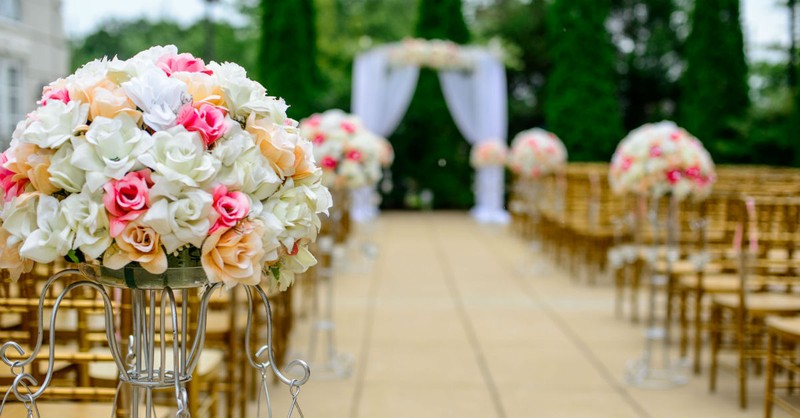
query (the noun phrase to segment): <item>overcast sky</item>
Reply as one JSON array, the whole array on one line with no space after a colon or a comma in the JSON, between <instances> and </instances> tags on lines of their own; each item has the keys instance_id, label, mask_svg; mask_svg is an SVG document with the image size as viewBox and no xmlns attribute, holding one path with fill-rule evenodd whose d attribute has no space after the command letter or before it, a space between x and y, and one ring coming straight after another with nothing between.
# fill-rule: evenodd
<instances>
[{"instance_id":1,"label":"overcast sky","mask_svg":"<svg viewBox=\"0 0 800 418\"><path fill-rule=\"evenodd\" d=\"M121 19L134 19L140 17L146 17L152 19L168 18L187 24L203 17L205 10L204 0L129 0L125 1L109 0L62 0L66 31L69 36L80 36L89 33L100 23L113 17ZM766 47L773 44L788 44L788 14L784 7L777 6L778 0L742 0L743 26L749 53L753 59L776 55L765 52ZM215 18L225 18L231 14L224 0L222 4L214 6Z\"/></svg>"}]
</instances>

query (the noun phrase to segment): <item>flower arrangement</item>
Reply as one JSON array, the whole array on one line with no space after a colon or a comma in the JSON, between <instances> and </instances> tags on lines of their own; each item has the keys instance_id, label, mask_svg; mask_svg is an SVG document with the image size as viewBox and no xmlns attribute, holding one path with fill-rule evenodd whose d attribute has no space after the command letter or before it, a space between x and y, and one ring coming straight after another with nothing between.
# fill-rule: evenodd
<instances>
[{"instance_id":1,"label":"flower arrangement","mask_svg":"<svg viewBox=\"0 0 800 418\"><path fill-rule=\"evenodd\" d=\"M512 172L525 179L535 179L559 170L567 163L567 151L561 140L554 134L539 128L533 128L518 133L512 141L508 164Z\"/></svg>"},{"instance_id":2,"label":"flower arrangement","mask_svg":"<svg viewBox=\"0 0 800 418\"><path fill-rule=\"evenodd\" d=\"M473 146L470 155L470 163L474 168L478 168L494 166L504 166L506 162L508 151L507 146L502 141L493 139L491 140L483 141Z\"/></svg>"},{"instance_id":3,"label":"flower arrangement","mask_svg":"<svg viewBox=\"0 0 800 418\"><path fill-rule=\"evenodd\" d=\"M681 199L690 196L701 199L708 195L716 178L713 161L699 140L672 122L666 121L660 123L646 124L630 132L619 144L612 158L609 178L612 189L617 193L645 193L656 196L660 196L670 193Z\"/></svg>"},{"instance_id":4,"label":"flower arrangement","mask_svg":"<svg viewBox=\"0 0 800 418\"><path fill-rule=\"evenodd\" d=\"M375 185L381 178L381 166L380 159L382 143L378 137L366 129L358 118L337 109L333 109L320 114L315 114L301 121L299 127L303 136L311 139L313 143L313 154L322 168L322 173L323 184L329 187L342 187L350 189Z\"/></svg>"},{"instance_id":5,"label":"flower arrangement","mask_svg":"<svg viewBox=\"0 0 800 418\"><path fill-rule=\"evenodd\" d=\"M301 136L295 121L287 118L285 102L266 95L265 87L247 78L244 68L232 63L205 62L172 46L155 46L127 60L105 58L88 63L72 75L45 86L39 107L16 126L9 149L0 155L0 268L8 268L14 278L31 269L33 262L49 263L63 256L73 261L98 260L107 268L119 269L133 262L155 275L187 257L201 264L209 282L223 282L228 288L240 283L254 285L269 277L270 286L284 291L294 280L294 275L317 263L307 248L321 227L318 215L331 207L331 195L321 183L321 169L316 166L310 141Z\"/></svg>"},{"instance_id":6,"label":"flower arrangement","mask_svg":"<svg viewBox=\"0 0 800 418\"><path fill-rule=\"evenodd\" d=\"M379 140L380 144L378 159L381 167L385 169L389 168L393 164L395 156L394 150L392 145L386 138L380 137L375 137Z\"/></svg>"},{"instance_id":7,"label":"flower arrangement","mask_svg":"<svg viewBox=\"0 0 800 418\"><path fill-rule=\"evenodd\" d=\"M390 64L397 66L406 65L412 65L422 67L426 67L438 70L472 70L474 63L466 49L450 41L436 39L432 40L410 38L406 38L399 45L392 48L389 53L389 58Z\"/></svg>"}]
</instances>

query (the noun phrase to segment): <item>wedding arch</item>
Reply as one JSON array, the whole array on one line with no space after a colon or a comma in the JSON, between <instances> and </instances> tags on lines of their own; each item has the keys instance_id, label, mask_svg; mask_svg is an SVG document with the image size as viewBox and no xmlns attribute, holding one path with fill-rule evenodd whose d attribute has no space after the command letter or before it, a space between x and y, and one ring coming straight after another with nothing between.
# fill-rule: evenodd
<instances>
[{"instance_id":1,"label":"wedding arch","mask_svg":"<svg viewBox=\"0 0 800 418\"><path fill-rule=\"evenodd\" d=\"M417 83L420 67L428 67L437 70L447 106L460 132L472 146L484 141L499 140L506 142L507 130L507 102L505 68L498 54L490 49L470 46L460 46L449 41L408 39L401 42L383 45L361 53L355 59L353 74L352 113L360 117L367 128L377 134L388 138L396 129L406 112L413 96ZM475 205L470 212L477 221L488 223L506 223L510 217L504 209L504 167L484 167L476 170L474 187Z\"/></svg>"}]
</instances>

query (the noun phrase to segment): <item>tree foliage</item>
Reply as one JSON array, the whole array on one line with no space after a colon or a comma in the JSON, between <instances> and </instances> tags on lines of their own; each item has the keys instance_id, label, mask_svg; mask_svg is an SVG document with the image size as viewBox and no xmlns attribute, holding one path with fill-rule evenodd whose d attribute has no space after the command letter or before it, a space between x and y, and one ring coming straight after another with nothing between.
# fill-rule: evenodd
<instances>
[{"instance_id":1,"label":"tree foliage","mask_svg":"<svg viewBox=\"0 0 800 418\"><path fill-rule=\"evenodd\" d=\"M745 59L741 25L739 0L703 0L695 2L690 21L691 30L685 45L686 70L681 79L682 95L680 106L680 119L683 126L703 142L717 161L724 162L743 161L753 157L742 153L747 149L737 127L746 115L749 103L747 80L747 65Z\"/></svg>"},{"instance_id":2,"label":"tree foliage","mask_svg":"<svg viewBox=\"0 0 800 418\"><path fill-rule=\"evenodd\" d=\"M685 27L677 23L683 12L677 8L674 0L612 0L611 31L614 42L619 51L618 66L621 75L620 84L622 95L622 111L625 130L629 131L645 123L674 118L679 92L678 81L682 67L681 52L681 34L685 39Z\"/></svg>"},{"instance_id":3,"label":"tree foliage","mask_svg":"<svg viewBox=\"0 0 800 418\"><path fill-rule=\"evenodd\" d=\"M548 22L548 32L550 39L550 54L553 64L547 83L545 101L545 114L548 128L561 138L569 151L571 161L601 160L607 162L622 135L615 64L615 52L604 24L610 11L610 2L593 0L555 0L550 7Z\"/></svg>"},{"instance_id":4,"label":"tree foliage","mask_svg":"<svg viewBox=\"0 0 800 418\"><path fill-rule=\"evenodd\" d=\"M260 18L261 38L259 43L258 78L269 90L270 94L284 98L290 106L287 115L298 120L304 118L317 111L324 110L317 97L321 84L316 60L317 42L314 5L313 0L261 0Z\"/></svg>"}]
</instances>

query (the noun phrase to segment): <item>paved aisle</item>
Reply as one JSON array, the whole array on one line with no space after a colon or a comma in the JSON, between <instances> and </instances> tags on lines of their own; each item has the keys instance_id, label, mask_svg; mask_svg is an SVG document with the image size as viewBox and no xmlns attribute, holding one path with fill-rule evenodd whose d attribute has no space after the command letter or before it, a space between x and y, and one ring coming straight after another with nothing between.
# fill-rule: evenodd
<instances>
[{"instance_id":1,"label":"paved aisle","mask_svg":"<svg viewBox=\"0 0 800 418\"><path fill-rule=\"evenodd\" d=\"M741 413L736 406L734 371L722 370L719 393L712 395L706 391L707 374L694 378L687 387L664 391L633 390L621 382L625 361L638 357L642 344L641 329L612 315L612 288L605 280L594 287L572 281L567 275L539 260L539 274L522 273L526 252L522 241L500 229L476 225L463 213L389 213L382 216L376 237L381 253L370 274L341 274L336 281L336 318L339 350L354 355L357 366L349 379L329 381L314 379L303 389L300 402L307 417L333 418L448 417L458 418L589 417L684 417L762 417L761 397L753 396L750 410ZM271 390L276 414L285 413L288 395L283 388ZM293 340L296 349L304 349L309 327L307 321L299 321ZM763 384L760 378L753 378L753 394L759 393Z\"/></svg>"}]
</instances>

